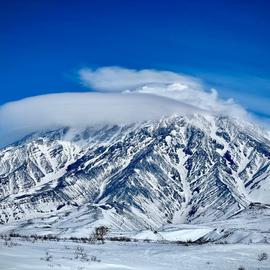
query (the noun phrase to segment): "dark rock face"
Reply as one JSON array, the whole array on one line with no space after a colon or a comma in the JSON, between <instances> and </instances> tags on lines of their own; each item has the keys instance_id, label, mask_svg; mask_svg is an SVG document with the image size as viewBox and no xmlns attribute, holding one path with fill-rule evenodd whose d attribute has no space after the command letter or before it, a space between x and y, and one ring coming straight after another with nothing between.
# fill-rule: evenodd
<instances>
[{"instance_id":1,"label":"dark rock face","mask_svg":"<svg viewBox=\"0 0 270 270\"><path fill-rule=\"evenodd\" d=\"M81 130L63 129L33 134L15 144L0 150L0 222L4 223L58 214L75 211L80 207L87 206L86 214L97 219L106 216L113 226L123 226L136 228L159 227L168 223L212 221L229 217L254 202L268 203L267 199L270 189L270 142L262 136L241 128L233 121L224 117L206 117L197 115L189 118L177 116L155 121L123 126L113 126L93 127ZM91 207L98 209L93 215Z\"/></svg>"}]
</instances>

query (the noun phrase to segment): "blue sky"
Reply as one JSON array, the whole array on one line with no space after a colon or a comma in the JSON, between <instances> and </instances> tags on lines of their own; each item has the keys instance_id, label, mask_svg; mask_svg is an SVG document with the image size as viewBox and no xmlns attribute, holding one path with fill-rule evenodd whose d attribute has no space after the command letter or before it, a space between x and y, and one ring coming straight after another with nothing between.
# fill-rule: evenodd
<instances>
[{"instance_id":1,"label":"blue sky","mask_svg":"<svg viewBox=\"0 0 270 270\"><path fill-rule=\"evenodd\" d=\"M259 116L268 118L270 114L270 40L270 2L261 0L215 1L169 1L102 1L49 1L30 0L20 1L0 1L0 33L1 37L0 48L0 85L1 89L0 104L25 97L49 93L73 91L89 91L79 83L76 74L79 69L85 67L96 68L104 66L120 66L136 69L152 68L159 70L169 70L199 77L208 85L217 88L223 98L233 97L245 107Z\"/></svg>"}]
</instances>

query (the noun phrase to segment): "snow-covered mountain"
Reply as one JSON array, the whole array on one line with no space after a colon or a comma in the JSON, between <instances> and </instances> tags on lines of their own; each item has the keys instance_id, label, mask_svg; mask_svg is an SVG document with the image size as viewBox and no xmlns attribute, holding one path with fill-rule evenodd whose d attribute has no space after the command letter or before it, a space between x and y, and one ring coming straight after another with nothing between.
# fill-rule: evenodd
<instances>
[{"instance_id":1,"label":"snow-covered mountain","mask_svg":"<svg viewBox=\"0 0 270 270\"><path fill-rule=\"evenodd\" d=\"M66 128L35 133L15 143L0 150L0 223L5 224L20 224L27 228L35 219L35 224L48 231L59 230L71 233L77 230L85 230L98 224L105 224L117 230L134 230L150 228L159 228L167 224L214 222L218 220L224 220L253 205L270 205L270 142L259 128L225 117L194 114L189 116L173 116L154 121L125 125L101 125L82 129Z\"/></svg>"}]
</instances>

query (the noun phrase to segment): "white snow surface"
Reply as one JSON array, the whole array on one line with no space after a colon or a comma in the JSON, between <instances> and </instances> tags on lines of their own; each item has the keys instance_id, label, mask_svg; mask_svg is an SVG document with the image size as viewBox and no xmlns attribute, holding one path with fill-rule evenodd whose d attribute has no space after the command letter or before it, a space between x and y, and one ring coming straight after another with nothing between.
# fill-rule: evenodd
<instances>
[{"instance_id":1,"label":"white snow surface","mask_svg":"<svg viewBox=\"0 0 270 270\"><path fill-rule=\"evenodd\" d=\"M258 261L258 255L264 252L270 254L270 245L264 244L259 244L245 245L241 244L229 245L202 245L187 246L172 244L142 243L120 243L108 242L103 245L99 244L81 244L70 242L56 242L50 241L44 242L38 241L34 243L16 239L12 241L18 245L11 247L5 246L3 240L0 241L0 269L9 270L13 269L22 270L30 270L67 269L77 270L82 269L86 270L95 269L111 270L115 269L158 270L195 270L199 269L212 270L222 270L237 269L242 266L249 270L253 270L257 269L264 270L269 270L270 260ZM77 247L83 248L89 261L74 258ZM45 261L46 252L53 257L49 261ZM91 256L95 256L100 262L91 261Z\"/></svg>"},{"instance_id":2,"label":"white snow surface","mask_svg":"<svg viewBox=\"0 0 270 270\"><path fill-rule=\"evenodd\" d=\"M213 229L211 228L204 227L200 226L186 225L177 225L179 226L174 226L170 228L166 228L165 230L161 231L154 232L150 230L146 230L141 232L132 237L135 239L145 240L146 239L156 241L163 241L161 240L170 241L180 241L182 242L195 241L213 231Z\"/></svg>"}]
</instances>

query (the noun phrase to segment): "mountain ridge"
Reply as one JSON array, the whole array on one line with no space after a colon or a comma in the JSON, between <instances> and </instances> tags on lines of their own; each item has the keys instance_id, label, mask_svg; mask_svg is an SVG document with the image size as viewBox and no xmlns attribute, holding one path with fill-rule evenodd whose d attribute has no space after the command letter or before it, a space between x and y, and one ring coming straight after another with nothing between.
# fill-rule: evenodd
<instances>
[{"instance_id":1,"label":"mountain ridge","mask_svg":"<svg viewBox=\"0 0 270 270\"><path fill-rule=\"evenodd\" d=\"M270 189L270 143L260 130L245 128L241 123L225 117L194 115L166 117L160 120L126 125L107 125L82 129L65 128L33 134L14 144L0 150L0 221L4 224L13 224L55 216L56 227L60 227L79 213L79 219L83 220L83 226L89 227L102 223L117 229L130 230L160 227L169 224L209 222L226 219L256 202L263 204L270 203L267 194Z\"/></svg>"}]
</instances>

